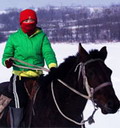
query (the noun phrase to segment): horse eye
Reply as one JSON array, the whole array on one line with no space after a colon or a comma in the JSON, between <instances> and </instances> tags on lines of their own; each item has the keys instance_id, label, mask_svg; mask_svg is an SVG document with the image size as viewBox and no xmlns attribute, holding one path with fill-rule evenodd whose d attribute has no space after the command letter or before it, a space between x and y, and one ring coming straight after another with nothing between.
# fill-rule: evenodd
<instances>
[{"instance_id":1,"label":"horse eye","mask_svg":"<svg viewBox=\"0 0 120 128\"><path fill-rule=\"evenodd\" d=\"M93 70L89 70L91 71L88 71L88 76L94 76L95 74Z\"/></svg>"}]
</instances>

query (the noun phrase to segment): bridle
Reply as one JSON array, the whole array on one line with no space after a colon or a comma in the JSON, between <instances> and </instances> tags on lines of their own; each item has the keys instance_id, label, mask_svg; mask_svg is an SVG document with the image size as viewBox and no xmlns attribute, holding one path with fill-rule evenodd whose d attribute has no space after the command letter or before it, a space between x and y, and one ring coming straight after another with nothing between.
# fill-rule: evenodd
<instances>
[{"instance_id":1,"label":"bridle","mask_svg":"<svg viewBox=\"0 0 120 128\"><path fill-rule=\"evenodd\" d=\"M89 85L88 80L86 74L85 68L87 64L97 61L102 61L103 63L103 60L101 59L92 59L90 60L89 60L83 63L84 62L81 62L76 66L74 71L76 72L78 69L78 81L79 83L80 75L82 75L83 79L83 84L87 92L87 95L81 93L75 89L71 87L67 84L61 80L59 79L57 79L59 82L67 88L69 89L76 94L83 97L84 98L88 100L91 100L93 104L94 108L94 110L92 114L87 120L83 120L80 122L78 122L70 118L63 113L60 108L56 100L53 87L53 80L51 83L51 89L54 102L58 110L63 117L72 122L78 125L84 126L84 123L88 121L89 124L93 123L94 121L93 117L98 108L97 104L94 101L93 97L94 93L95 93L99 90L107 86L109 86L113 84L110 82L105 82L99 85L95 88L93 88ZM22 66L14 64L13 65L17 67L27 69L38 70L42 70L48 72L49 72L49 70L40 66L32 65L23 61L13 58L11 58L11 59L27 65L35 67L36 68L25 67L27 66Z\"/></svg>"},{"instance_id":2,"label":"bridle","mask_svg":"<svg viewBox=\"0 0 120 128\"><path fill-rule=\"evenodd\" d=\"M81 96L86 99L89 100L91 100L93 104L94 108L94 110L91 116L86 120L84 120L80 122L78 122L70 118L63 113L60 108L56 100L53 87L53 81L51 84L51 89L54 102L58 110L63 117L72 122L78 125L79 125L83 126L85 122L87 122L88 120L89 124L90 124L94 122L93 117L98 108L97 104L94 102L94 98L93 97L96 92L101 89L107 86L109 86L113 84L110 82L105 82L101 84L94 88L93 88L89 85L88 80L86 74L86 69L85 71L86 65L88 65L90 63L98 61L102 61L103 63L103 60L101 59L93 59L89 60L83 63L84 62L81 62L76 66L74 71L76 72L78 69L78 81L79 81L81 74L83 79L83 84L86 90L87 94L87 95L81 93L75 89L71 87L67 84L61 80L59 79L57 79L60 83L69 89L73 92L80 96Z\"/></svg>"},{"instance_id":3,"label":"bridle","mask_svg":"<svg viewBox=\"0 0 120 128\"><path fill-rule=\"evenodd\" d=\"M94 88L93 88L89 85L88 80L86 74L86 69L85 71L86 65L88 65L90 63L98 61L105 62L101 59L93 59L89 60L83 63L84 62L81 62L76 66L75 71L76 72L78 68L78 82L80 78L81 73L82 74L83 80L83 85L84 85L86 90L89 97L93 99L92 96L93 98L94 93L95 93L99 90L107 86L112 85L112 83L110 82L105 82L101 84Z\"/></svg>"}]
</instances>

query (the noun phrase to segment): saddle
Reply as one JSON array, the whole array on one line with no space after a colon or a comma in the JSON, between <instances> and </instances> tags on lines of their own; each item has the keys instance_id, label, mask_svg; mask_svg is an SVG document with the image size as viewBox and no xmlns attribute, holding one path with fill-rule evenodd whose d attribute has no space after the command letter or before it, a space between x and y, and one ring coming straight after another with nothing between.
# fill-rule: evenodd
<instances>
[{"instance_id":1,"label":"saddle","mask_svg":"<svg viewBox=\"0 0 120 128\"><path fill-rule=\"evenodd\" d=\"M31 100L35 101L36 95L38 91L40 86L38 84L36 80L32 79L29 79L24 82L24 86L26 90L26 92L27 92L30 99Z\"/></svg>"},{"instance_id":2,"label":"saddle","mask_svg":"<svg viewBox=\"0 0 120 128\"><path fill-rule=\"evenodd\" d=\"M4 110L8 105L12 99L2 94L0 96L0 120L2 118L4 111Z\"/></svg>"},{"instance_id":3,"label":"saddle","mask_svg":"<svg viewBox=\"0 0 120 128\"><path fill-rule=\"evenodd\" d=\"M28 79L28 80L24 82L24 85L29 97L29 99L26 109L24 121L25 121L25 125L26 127L30 127L31 123L32 115L36 114L34 113L34 109L33 105L34 105L37 93L40 87L37 82L37 80L32 79Z\"/></svg>"},{"instance_id":4,"label":"saddle","mask_svg":"<svg viewBox=\"0 0 120 128\"><path fill-rule=\"evenodd\" d=\"M11 95L8 88L9 86L9 82L2 82L4 83L0 83L0 119L1 119L4 113L4 109L8 106L11 100L12 100Z\"/></svg>"},{"instance_id":5,"label":"saddle","mask_svg":"<svg viewBox=\"0 0 120 128\"><path fill-rule=\"evenodd\" d=\"M32 113L30 113L29 114L29 118L31 118L31 116L33 112L34 112L33 107L33 105L35 101L37 93L39 89L39 86L36 79L29 79L25 81L24 84L24 85L29 97L29 101L26 109L28 111L29 109L29 112L32 111ZM7 82L5 82L1 84L0 87L0 119L1 119L4 113L5 108L8 106L12 99L12 95L11 97L9 90L9 84L11 83ZM26 112L26 118L28 118L28 114ZM30 121L31 119L29 119L29 123Z\"/></svg>"}]
</instances>

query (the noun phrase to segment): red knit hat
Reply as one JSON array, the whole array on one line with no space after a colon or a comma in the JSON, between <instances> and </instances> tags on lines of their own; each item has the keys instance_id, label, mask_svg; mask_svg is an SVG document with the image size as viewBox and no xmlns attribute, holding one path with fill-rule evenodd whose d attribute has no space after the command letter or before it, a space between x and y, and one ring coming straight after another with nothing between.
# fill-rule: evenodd
<instances>
[{"instance_id":1,"label":"red knit hat","mask_svg":"<svg viewBox=\"0 0 120 128\"><path fill-rule=\"evenodd\" d=\"M35 20L36 24L37 23L37 19L36 12L31 9L27 9L20 12L20 24L25 20L27 20L30 16L30 18Z\"/></svg>"}]
</instances>

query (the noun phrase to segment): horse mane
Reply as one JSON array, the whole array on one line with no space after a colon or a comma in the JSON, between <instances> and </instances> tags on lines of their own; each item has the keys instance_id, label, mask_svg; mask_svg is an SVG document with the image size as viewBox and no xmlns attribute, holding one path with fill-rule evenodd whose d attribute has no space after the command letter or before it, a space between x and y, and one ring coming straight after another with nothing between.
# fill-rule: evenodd
<instances>
[{"instance_id":1,"label":"horse mane","mask_svg":"<svg viewBox=\"0 0 120 128\"><path fill-rule=\"evenodd\" d=\"M45 77L44 75L44 83L48 84L52 81L56 79L61 79L65 77L71 70L72 68L76 66L78 60L76 59L79 58L79 53L78 53L74 56L69 56L69 57L64 59L64 61L58 66L60 67L55 68L55 70L54 71L50 71ZM90 59L93 59L100 58L100 60L103 56L97 49L93 49L89 51L89 55Z\"/></svg>"},{"instance_id":2,"label":"horse mane","mask_svg":"<svg viewBox=\"0 0 120 128\"><path fill-rule=\"evenodd\" d=\"M95 59L99 58L102 59L104 55L100 53L97 49L93 49L89 51L89 55L90 59Z\"/></svg>"},{"instance_id":3,"label":"horse mane","mask_svg":"<svg viewBox=\"0 0 120 128\"><path fill-rule=\"evenodd\" d=\"M69 57L65 59L63 63L61 63L57 69L58 73L61 74L59 77L62 77L64 73L65 76L71 69L75 64L76 60L76 56L69 56Z\"/></svg>"},{"instance_id":4,"label":"horse mane","mask_svg":"<svg viewBox=\"0 0 120 128\"><path fill-rule=\"evenodd\" d=\"M64 62L60 64L60 65L57 69L57 71L63 75L64 74L68 73L71 68L76 64L77 64L77 57L78 59L80 55L79 54L78 52L75 56L70 56L64 60ZM90 59L95 59L99 58L102 59L104 55L96 49L93 49L88 52Z\"/></svg>"},{"instance_id":5,"label":"horse mane","mask_svg":"<svg viewBox=\"0 0 120 128\"><path fill-rule=\"evenodd\" d=\"M50 82L59 78L60 79L64 78L68 73L68 71L69 73L71 69L74 65L76 61L76 56L69 56L68 58L64 59L64 63L63 61L56 69L55 67L53 72L52 69L47 75L43 77L44 76L40 76L38 80L41 82L39 83L45 84L49 84Z\"/></svg>"}]
</instances>

